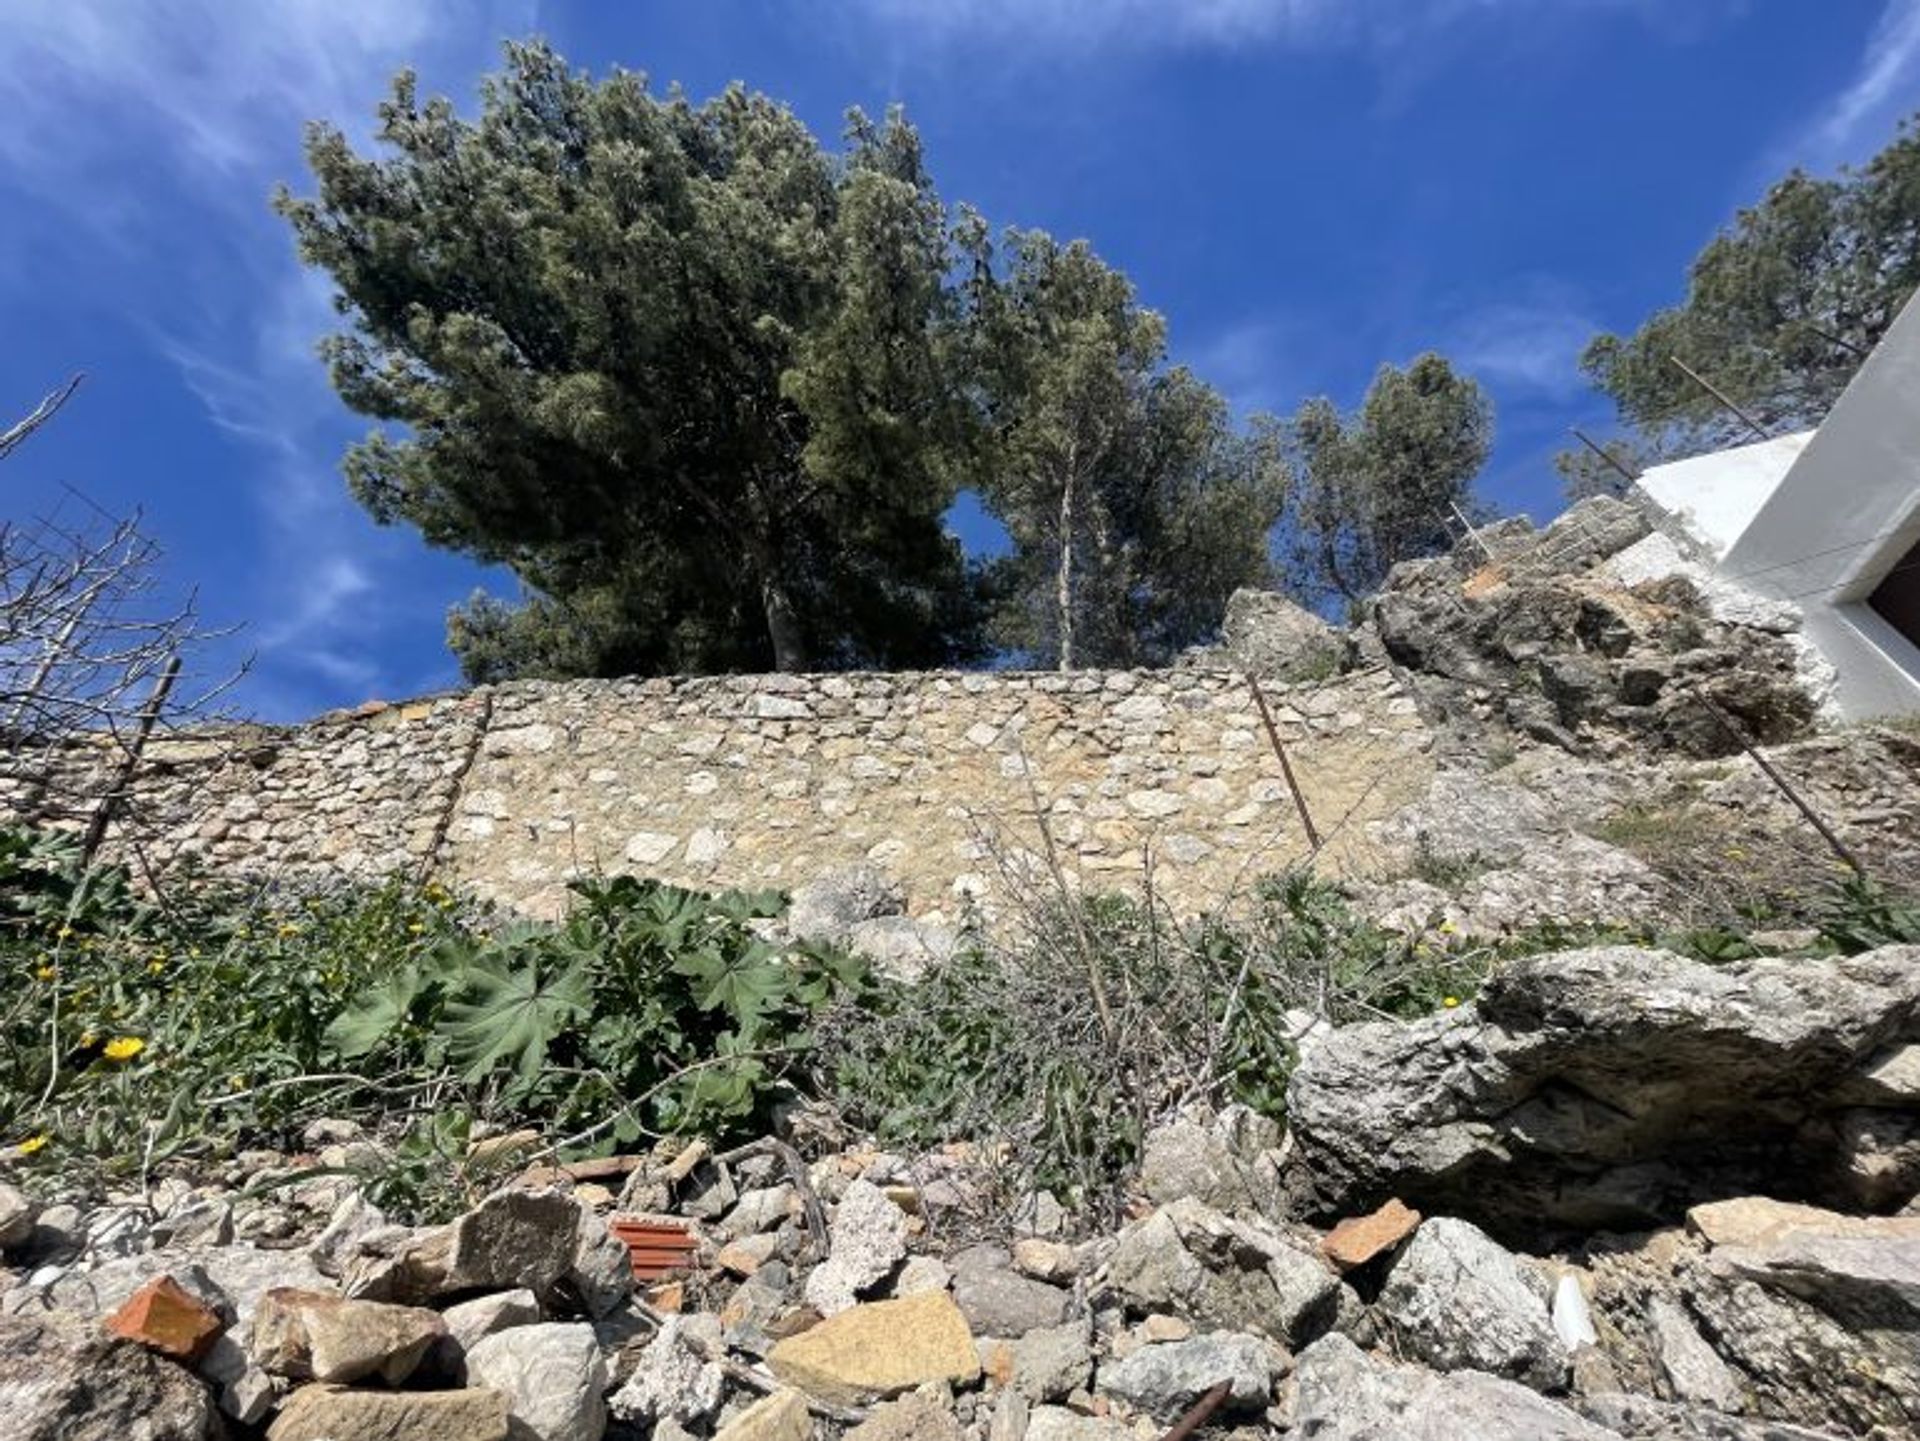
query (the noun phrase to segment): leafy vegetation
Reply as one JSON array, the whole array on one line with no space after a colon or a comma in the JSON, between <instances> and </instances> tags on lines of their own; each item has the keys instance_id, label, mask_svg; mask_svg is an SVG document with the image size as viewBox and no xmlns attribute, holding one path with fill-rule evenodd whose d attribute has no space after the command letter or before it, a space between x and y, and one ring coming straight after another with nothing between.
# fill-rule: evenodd
<instances>
[{"instance_id":1,"label":"leafy vegetation","mask_svg":"<svg viewBox=\"0 0 1920 1441\"><path fill-rule=\"evenodd\" d=\"M340 398L383 425L346 456L350 488L379 521L413 524L429 542L512 567L526 590L519 605L478 596L450 619L450 639L469 678L933 665L980 659L990 611L1033 632L1016 642L1048 660L1170 654L1213 630L1233 585L1267 579L1266 539L1279 508L1281 470L1270 426L1239 434L1217 392L1165 363L1165 327L1087 247L1016 232L998 257L978 216L952 215L933 185L916 132L898 111L878 123L854 111L836 154L778 101L737 86L699 105L623 70L595 81L542 44L512 45L472 119L399 76L367 157L337 129L316 125L306 143L317 194L276 199L306 261L330 275L348 328L324 345ZM1016 555L1006 567L970 567L942 520L958 493L978 492L1014 532ZM1066 610L1032 605L1038 576Z\"/></svg>"},{"instance_id":2,"label":"leafy vegetation","mask_svg":"<svg viewBox=\"0 0 1920 1441\"><path fill-rule=\"evenodd\" d=\"M1491 403L1476 381L1455 372L1445 358L1429 352L1404 369L1382 365L1356 414L1344 417L1325 396L1306 401L1288 426L1297 461L1297 493L1291 516L1296 584L1312 597L1355 603L1377 590L1393 563L1450 549L1454 509L1471 510L1470 484L1491 453L1493 420Z\"/></svg>"},{"instance_id":3,"label":"leafy vegetation","mask_svg":"<svg viewBox=\"0 0 1920 1441\"><path fill-rule=\"evenodd\" d=\"M1115 1208L1147 1128L1184 1102L1239 1101L1278 1117L1303 1031L1321 1014L1337 1022L1424 1014L1472 997L1495 951L1442 935L1416 940L1382 930L1354 914L1336 890L1302 872L1261 881L1246 917L1177 924L1158 904L1117 897L1048 896L1033 903L1019 937L962 957L911 990L884 988L856 1009L841 1008L827 1021L830 1093L851 1120L896 1144L926 1144L958 1136L1009 1143L1008 1202L1031 1185L1047 1186L1088 1215Z\"/></svg>"},{"instance_id":4,"label":"leafy vegetation","mask_svg":"<svg viewBox=\"0 0 1920 1441\"><path fill-rule=\"evenodd\" d=\"M559 925L516 924L459 904L441 888L398 883L291 898L201 883L174 887L163 904L137 898L113 870L79 871L76 849L65 839L3 831L0 850L0 1144L118 1175L177 1157L266 1143L296 1149L301 1123L319 1114L366 1114L389 1126L419 1169L470 1129L530 1122L582 1153L630 1143L649 1133L751 1129L800 1067L810 1044L809 1023L831 1000L867 985L862 965L823 947L775 947L754 929L783 905L777 894L703 895L628 877L581 882L576 910Z\"/></svg>"},{"instance_id":5,"label":"leafy vegetation","mask_svg":"<svg viewBox=\"0 0 1920 1441\"><path fill-rule=\"evenodd\" d=\"M1631 335L1601 334L1584 351L1581 366L1595 387L1611 398L1632 439L1607 443L1609 452L1632 469L1655 460L1752 440L1748 427L1673 363L1676 357L1709 380L1769 432L1817 424L1920 283L1920 125L1910 118L1887 146L1863 166L1823 178L1795 169L1712 239L1690 264L1685 300L1653 315ZM1561 455L1558 466L1575 494L1616 488L1604 462L1584 449Z\"/></svg>"}]
</instances>

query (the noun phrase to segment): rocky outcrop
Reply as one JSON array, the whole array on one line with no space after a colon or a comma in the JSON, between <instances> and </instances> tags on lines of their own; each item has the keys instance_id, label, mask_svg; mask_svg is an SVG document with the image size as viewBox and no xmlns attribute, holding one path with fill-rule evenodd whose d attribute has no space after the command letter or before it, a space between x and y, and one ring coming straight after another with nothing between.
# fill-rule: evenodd
<instances>
[{"instance_id":1,"label":"rocky outcrop","mask_svg":"<svg viewBox=\"0 0 1920 1441\"><path fill-rule=\"evenodd\" d=\"M1424 1210L1470 1214L1498 1228L1536 1230L1543 1224L1630 1229L1673 1219L1695 1201L1776 1188L1845 1201L1843 1133L1831 1124L1893 1048L1920 1037L1920 948L1894 947L1847 959L1747 961L1715 968L1662 952L1613 947L1532 958L1497 971L1474 1004L1409 1025L1378 1023L1342 1028L1313 1050L1291 1078L1288 1109L1296 1146L1290 1176L1298 1194L1329 1211L1361 1210L1393 1194ZM1910 1114L1920 1100L1902 1098L1890 1108Z\"/></svg>"},{"instance_id":2,"label":"rocky outcrop","mask_svg":"<svg viewBox=\"0 0 1920 1441\"><path fill-rule=\"evenodd\" d=\"M1773 745L1810 732L1823 699L1797 635L1798 614L1779 605L1742 611L1711 602L1703 570L1685 568L1677 552L1670 568L1608 567L1615 557L1649 538L1650 522L1638 506L1596 497L1577 505L1540 533L1510 521L1445 555L1397 565L1372 605L1371 620L1389 657L1417 675L1416 688L1436 714L1470 730L1493 725L1570 751L1617 751L1625 744L1704 757L1737 752L1740 742L1713 716L1716 707L1749 739Z\"/></svg>"},{"instance_id":3,"label":"rocky outcrop","mask_svg":"<svg viewBox=\"0 0 1920 1441\"><path fill-rule=\"evenodd\" d=\"M1324 620L1279 593L1242 588L1232 592L1225 611L1219 648L1206 656L1263 679L1288 683L1324 680L1342 670L1351 662L1353 646L1347 637Z\"/></svg>"}]
</instances>

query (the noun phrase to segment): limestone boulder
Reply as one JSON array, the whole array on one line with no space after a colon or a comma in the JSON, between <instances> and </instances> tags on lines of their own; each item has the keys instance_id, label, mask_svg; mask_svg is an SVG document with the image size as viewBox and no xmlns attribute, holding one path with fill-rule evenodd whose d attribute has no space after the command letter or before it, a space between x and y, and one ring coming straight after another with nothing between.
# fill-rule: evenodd
<instances>
[{"instance_id":1,"label":"limestone boulder","mask_svg":"<svg viewBox=\"0 0 1920 1441\"><path fill-rule=\"evenodd\" d=\"M1471 1370L1443 1373L1375 1360L1344 1336L1334 1334L1321 1338L1298 1357L1291 1433L1321 1441L1399 1441L1414 1436L1438 1441L1622 1441L1621 1434L1587 1420L1572 1409L1519 1383Z\"/></svg>"},{"instance_id":2,"label":"limestone boulder","mask_svg":"<svg viewBox=\"0 0 1920 1441\"><path fill-rule=\"evenodd\" d=\"M1653 949L1605 947L1528 958L1494 972L1474 1004L1409 1024L1385 1022L1341 1027L1303 1059L1290 1080L1288 1114L1296 1147L1287 1180L1298 1200L1343 1215L1395 1196L1424 1211L1462 1214L1494 1229L1534 1230L1544 1220L1581 1228L1638 1229L1676 1218L1691 1204L1716 1196L1764 1192L1782 1179L1781 1155L1795 1155L1794 1178L1834 1173L1817 1120L1870 1059L1920 1026L1920 948L1894 946L1852 957L1811 960L1756 959L1712 967Z\"/></svg>"},{"instance_id":3,"label":"limestone boulder","mask_svg":"<svg viewBox=\"0 0 1920 1441\"><path fill-rule=\"evenodd\" d=\"M1228 663L1257 677L1286 683L1324 680L1338 673L1348 662L1351 648L1346 636L1318 616L1277 592L1240 588L1230 595L1222 625L1221 643Z\"/></svg>"}]
</instances>

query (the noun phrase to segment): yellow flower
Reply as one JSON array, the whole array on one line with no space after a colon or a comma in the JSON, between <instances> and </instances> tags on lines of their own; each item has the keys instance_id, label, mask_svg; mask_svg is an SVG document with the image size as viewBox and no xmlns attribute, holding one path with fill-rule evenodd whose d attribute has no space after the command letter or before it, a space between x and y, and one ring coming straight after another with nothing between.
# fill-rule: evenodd
<instances>
[{"instance_id":1,"label":"yellow flower","mask_svg":"<svg viewBox=\"0 0 1920 1441\"><path fill-rule=\"evenodd\" d=\"M50 982L57 978L57 970L54 966L43 964L37 968L35 973L38 980L45 982Z\"/></svg>"},{"instance_id":2,"label":"yellow flower","mask_svg":"<svg viewBox=\"0 0 1920 1441\"><path fill-rule=\"evenodd\" d=\"M279 936L283 938L290 938L300 934L300 927L292 923L283 923L278 929Z\"/></svg>"},{"instance_id":3,"label":"yellow flower","mask_svg":"<svg viewBox=\"0 0 1920 1441\"><path fill-rule=\"evenodd\" d=\"M423 922L416 921L409 924L407 928L410 934L423 934L426 928Z\"/></svg>"},{"instance_id":4,"label":"yellow flower","mask_svg":"<svg viewBox=\"0 0 1920 1441\"><path fill-rule=\"evenodd\" d=\"M147 969L150 974L160 974L165 968L165 960L157 958L149 962Z\"/></svg>"},{"instance_id":5,"label":"yellow flower","mask_svg":"<svg viewBox=\"0 0 1920 1441\"><path fill-rule=\"evenodd\" d=\"M49 1143L49 1137L43 1133L28 1138L18 1143L15 1149L20 1156L29 1156L44 1148Z\"/></svg>"},{"instance_id":6,"label":"yellow flower","mask_svg":"<svg viewBox=\"0 0 1920 1441\"><path fill-rule=\"evenodd\" d=\"M56 938L62 940L70 938L74 933L73 928L69 925L61 925L56 932Z\"/></svg>"},{"instance_id":7,"label":"yellow flower","mask_svg":"<svg viewBox=\"0 0 1920 1441\"><path fill-rule=\"evenodd\" d=\"M246 1085L246 1078L242 1075L236 1074L229 1077L228 1082L230 1090L237 1091L244 1089Z\"/></svg>"},{"instance_id":8,"label":"yellow flower","mask_svg":"<svg viewBox=\"0 0 1920 1441\"><path fill-rule=\"evenodd\" d=\"M121 1036L109 1040L102 1051L106 1059L117 1062L130 1060L139 1055L146 1047L146 1042L139 1037Z\"/></svg>"},{"instance_id":9,"label":"yellow flower","mask_svg":"<svg viewBox=\"0 0 1920 1441\"><path fill-rule=\"evenodd\" d=\"M89 1030L82 1033L80 1040L80 1046L83 1048L90 1048L97 1042L98 1038L95 1032Z\"/></svg>"},{"instance_id":10,"label":"yellow flower","mask_svg":"<svg viewBox=\"0 0 1920 1441\"><path fill-rule=\"evenodd\" d=\"M1438 929L1443 934L1453 935L1457 930L1455 923L1449 919L1441 921Z\"/></svg>"},{"instance_id":11,"label":"yellow flower","mask_svg":"<svg viewBox=\"0 0 1920 1441\"><path fill-rule=\"evenodd\" d=\"M1443 1007L1450 1009L1456 1008L1462 1003L1458 997L1449 995L1443 998Z\"/></svg>"}]
</instances>

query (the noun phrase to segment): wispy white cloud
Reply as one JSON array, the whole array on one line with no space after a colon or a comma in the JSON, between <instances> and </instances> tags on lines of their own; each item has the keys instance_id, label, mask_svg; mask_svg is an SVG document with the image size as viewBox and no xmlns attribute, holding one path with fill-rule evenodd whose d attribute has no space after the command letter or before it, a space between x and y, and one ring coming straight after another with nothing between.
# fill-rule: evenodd
<instances>
[{"instance_id":1,"label":"wispy white cloud","mask_svg":"<svg viewBox=\"0 0 1920 1441\"><path fill-rule=\"evenodd\" d=\"M1272 319L1256 318L1239 322L1200 340L1195 346L1183 348L1177 358L1203 379L1217 387L1241 412L1290 409L1302 397L1292 392L1296 370L1290 359L1286 327Z\"/></svg>"},{"instance_id":2,"label":"wispy white cloud","mask_svg":"<svg viewBox=\"0 0 1920 1441\"><path fill-rule=\"evenodd\" d=\"M1507 390L1562 401L1579 393L1586 384L1578 369L1578 355L1599 329L1579 296L1551 281L1534 280L1515 283L1508 293L1462 315L1441 348L1469 373Z\"/></svg>"},{"instance_id":3,"label":"wispy white cloud","mask_svg":"<svg viewBox=\"0 0 1920 1441\"><path fill-rule=\"evenodd\" d=\"M1853 78L1831 102L1795 146L1792 159L1822 167L1862 158L1861 151L1878 149L1889 138L1896 119L1913 109L1920 86L1920 0L1889 0L1870 37Z\"/></svg>"},{"instance_id":4,"label":"wispy white cloud","mask_svg":"<svg viewBox=\"0 0 1920 1441\"><path fill-rule=\"evenodd\" d=\"M1437 0L856 0L856 8L883 22L907 39L933 43L962 38L1048 46L1149 48L1170 45L1201 49L1275 43L1299 46L1396 45L1450 23L1506 12L1612 8L1658 15L1663 0Z\"/></svg>"},{"instance_id":5,"label":"wispy white cloud","mask_svg":"<svg viewBox=\"0 0 1920 1441\"><path fill-rule=\"evenodd\" d=\"M324 118L364 142L395 71L414 66L428 86L467 93L476 73L496 59L498 39L531 29L538 0L275 0L247 5L216 0L10 0L0 49L0 179L43 200L46 225L81 229L132 259L166 246L168 287L133 317L203 405L212 424L258 451L247 516L235 516L235 571L252 575L252 593L234 598L248 614L264 667L256 688L283 709L290 697L378 687L374 637L400 601L373 581L370 556L393 557L403 538L373 531L345 494L337 469L341 413L312 350L317 337L335 325L325 278L299 269L286 230L265 208L272 184L300 176L299 136L304 122ZM436 627L444 598L430 603Z\"/></svg>"}]
</instances>

